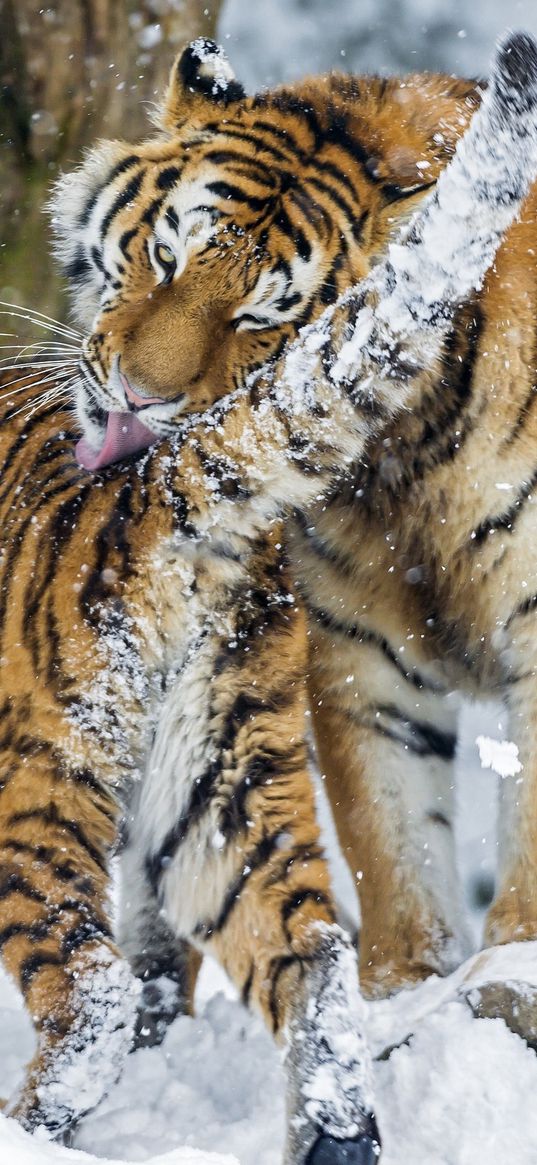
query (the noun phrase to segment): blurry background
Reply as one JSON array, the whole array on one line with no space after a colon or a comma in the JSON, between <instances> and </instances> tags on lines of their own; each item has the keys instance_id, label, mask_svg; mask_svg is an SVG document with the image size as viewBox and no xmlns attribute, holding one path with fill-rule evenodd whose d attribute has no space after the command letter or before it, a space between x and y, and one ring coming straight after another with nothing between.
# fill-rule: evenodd
<instances>
[{"instance_id":1,"label":"blurry background","mask_svg":"<svg viewBox=\"0 0 537 1165\"><path fill-rule=\"evenodd\" d=\"M48 253L47 226L41 209L49 186L59 168L73 166L83 148L99 136L135 138L147 130L147 107L162 90L174 55L183 43L201 33L221 39L240 77L249 90L329 69L388 72L427 68L473 74L484 74L495 37L507 24L537 30L537 0L514 0L508 7L503 0L451 0L58 0L42 7L36 0L0 0L0 299L29 304L55 315L65 309Z\"/></svg>"}]
</instances>

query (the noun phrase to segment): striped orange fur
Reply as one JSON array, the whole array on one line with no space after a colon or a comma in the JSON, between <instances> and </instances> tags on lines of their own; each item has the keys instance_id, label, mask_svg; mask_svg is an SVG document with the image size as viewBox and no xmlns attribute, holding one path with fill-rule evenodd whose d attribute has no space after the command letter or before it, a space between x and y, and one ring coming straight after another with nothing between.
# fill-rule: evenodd
<instances>
[{"instance_id":1,"label":"striped orange fur","mask_svg":"<svg viewBox=\"0 0 537 1165\"><path fill-rule=\"evenodd\" d=\"M512 702L529 689L532 598L516 590L522 560L529 575L532 554L510 532L530 521L532 445L533 196L506 240L482 293L446 321L440 353L392 351L393 380L377 398L326 404L321 395L297 424L278 407L264 414L255 373L342 292L364 277L436 181L480 100L475 85L443 77L317 79L247 99L217 48L196 41L177 62L155 136L138 147L106 142L58 186L53 203L60 254L85 336L78 378L70 390L84 438L75 457L73 414L54 400L39 407L31 376L2 394L0 509L4 546L0 597L2 758L0 782L0 941L5 964L23 990L39 1031L40 1045L21 1093L9 1109L28 1126L60 1133L97 1101L116 1075L135 1017L136 989L107 918L109 859L122 832L124 876L120 947L144 985L138 1038L162 1037L163 1023L189 1002L194 972L184 944L217 954L246 1001L259 1006L273 1031L290 1039L288 1163L370 1162L379 1142L364 1067L359 1000L350 943L338 929L306 761L310 713L343 847L362 884L362 982L374 995L453 965L463 957L450 856L449 767L455 748L449 693L454 685L508 692ZM520 854L504 876L520 889L513 898L501 891L488 927L494 943L534 936L533 831L519 828ZM344 1012L355 1039L338 1106L307 1107L303 1093ZM89 1089L76 1098L66 1083L76 1054L87 1057ZM353 299L342 300L335 318L334 351L357 318ZM513 493L508 507L492 512L498 464ZM326 501L326 489L352 455L355 465ZM270 456L276 431L287 456ZM287 505L297 509L284 526L279 518ZM236 392L227 413L217 402ZM145 449L133 464L120 456Z\"/></svg>"}]
</instances>

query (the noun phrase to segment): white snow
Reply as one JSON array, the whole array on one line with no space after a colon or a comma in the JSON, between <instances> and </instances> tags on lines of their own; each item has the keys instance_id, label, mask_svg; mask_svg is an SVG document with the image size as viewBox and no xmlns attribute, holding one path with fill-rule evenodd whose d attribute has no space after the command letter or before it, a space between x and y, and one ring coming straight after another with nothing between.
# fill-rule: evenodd
<instances>
[{"instance_id":1,"label":"white snow","mask_svg":"<svg viewBox=\"0 0 537 1165\"><path fill-rule=\"evenodd\" d=\"M501 777L505 778L517 775L524 768L518 758L518 748L515 743L507 740L499 741L480 734L476 739L482 767L486 769L491 769Z\"/></svg>"},{"instance_id":2,"label":"white snow","mask_svg":"<svg viewBox=\"0 0 537 1165\"><path fill-rule=\"evenodd\" d=\"M181 1018L173 1024L161 1049L143 1049L131 1056L124 1076L98 1110L85 1120L75 1141L82 1153L35 1140L0 1115L0 1160L3 1165L110 1165L141 1161L156 1165L280 1165L283 1140L283 1078L279 1054L257 1019L247 1015L239 1004L221 994L210 999L199 1019ZM375 1070L378 1115L384 1141L383 1165L505 1165L505 1161L534 1165L537 1136L537 1057L498 1020L475 1020L463 1003L451 1001L416 1024L416 1033L409 1046L396 1047L388 1061L377 1063ZM29 1052L28 1024L21 1012L12 1004L0 1011L4 1048L6 1036L11 1050L0 1072L4 1088L16 1062Z\"/></svg>"}]
</instances>

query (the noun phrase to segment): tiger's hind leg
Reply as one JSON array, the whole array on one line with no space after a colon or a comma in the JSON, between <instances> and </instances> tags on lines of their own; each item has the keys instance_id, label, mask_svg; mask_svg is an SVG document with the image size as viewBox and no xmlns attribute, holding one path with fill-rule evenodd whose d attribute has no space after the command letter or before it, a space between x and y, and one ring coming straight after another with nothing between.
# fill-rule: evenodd
<instances>
[{"instance_id":1,"label":"tiger's hind leg","mask_svg":"<svg viewBox=\"0 0 537 1165\"><path fill-rule=\"evenodd\" d=\"M132 1036L137 986L126 961L121 959L113 941L107 915L108 891L108 854L115 835L116 804L87 771L74 771L60 761L56 749L41 739L29 744L26 736L25 755L16 755L16 744L0 759L0 946L5 967L19 987L36 1027L38 1046L19 1093L10 1100L5 1111L31 1130L43 1127L49 1135L61 1137L86 1112L95 1106L118 1077Z\"/></svg>"},{"instance_id":2,"label":"tiger's hind leg","mask_svg":"<svg viewBox=\"0 0 537 1165\"><path fill-rule=\"evenodd\" d=\"M477 1016L485 1018L502 1018L509 1028L537 1050L537 753L535 741L535 728L537 708L535 677L537 658L537 629L534 611L536 604L523 602L512 618L513 640L510 647L513 672L520 677L507 687L506 698L509 714L509 737L518 744L520 768L500 780L498 887L485 925L485 949L469 963L467 976L461 990Z\"/></svg>"},{"instance_id":3,"label":"tiger's hind leg","mask_svg":"<svg viewBox=\"0 0 537 1165\"><path fill-rule=\"evenodd\" d=\"M283 602L280 591L274 599L265 595L250 622L220 642L206 640L182 672L163 709L141 794L132 836L145 854L147 875L171 929L220 961L246 1003L260 1010L273 1034L286 1045L288 1123L287 1165L368 1165L376 1159L379 1140L372 1108L368 1051L363 1038L363 1004L359 993L356 960L350 941L335 923L327 865L319 844L312 786L306 765L304 680L307 642L302 611Z\"/></svg>"},{"instance_id":4,"label":"tiger's hind leg","mask_svg":"<svg viewBox=\"0 0 537 1165\"><path fill-rule=\"evenodd\" d=\"M133 839L128 838L121 855L121 889L118 934L118 941L121 951L128 959L134 973L142 984L135 1031L134 1048L155 1046L161 1043L170 1024L179 1014L192 1014L194 989L201 960L199 952L189 943L175 936L165 919L146 872L140 851Z\"/></svg>"},{"instance_id":5,"label":"tiger's hind leg","mask_svg":"<svg viewBox=\"0 0 537 1165\"><path fill-rule=\"evenodd\" d=\"M315 735L319 757L342 848L359 892L362 921L360 937L360 982L367 997L379 999L434 975L446 976L459 966L469 951L455 860L454 833L454 757L456 745L456 721L454 712L439 692L415 684L397 665L397 650L387 650L383 637L347 635L342 621L321 628L312 620L311 688Z\"/></svg>"}]
</instances>

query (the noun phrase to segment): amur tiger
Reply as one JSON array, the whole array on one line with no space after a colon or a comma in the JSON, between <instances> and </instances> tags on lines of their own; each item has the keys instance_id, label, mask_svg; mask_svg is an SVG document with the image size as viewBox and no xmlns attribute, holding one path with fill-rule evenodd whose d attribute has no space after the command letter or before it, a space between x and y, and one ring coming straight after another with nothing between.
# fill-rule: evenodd
<instances>
[{"instance_id":1,"label":"amur tiger","mask_svg":"<svg viewBox=\"0 0 537 1165\"><path fill-rule=\"evenodd\" d=\"M537 44L519 35L499 49L489 92L427 203L399 242L389 242L435 182L479 100L473 85L437 77L387 81L332 76L247 99L215 44L196 40L176 62L156 135L136 148L117 142L99 146L57 189L54 201L58 245L85 336L67 378L41 400L35 374L2 393L0 935L4 964L19 984L36 1025L39 1046L22 1088L6 1109L26 1126L60 1136L102 1097L120 1070L135 1024L137 975L143 985L138 1037L161 1036L163 1022L188 1002L193 974L186 943L219 957L246 1002L257 1005L288 1051L288 1165L372 1165L379 1152L354 952L337 924L307 770L308 683L317 741L345 848L363 876L363 982L368 991L389 989L462 959L456 912L442 884L449 861L449 768L454 742L442 705L451 675L508 687L512 701L528 690L531 593L523 594L503 511L491 516L493 432L502 430L502 475L512 478L511 524L524 528L529 482L531 200L520 223L510 227L537 172ZM490 925L494 942L531 937L531 831L516 821L523 870L508 913L499 896ZM109 864L122 820L123 902L118 946L109 919ZM511 649L496 629L490 577L494 570ZM481 584L479 603L464 592L464 566ZM285 551L281 516L296 510ZM509 228L480 298L474 295ZM82 437L74 449L72 397ZM318 315L288 352L284 344ZM453 555L455 507L461 548ZM424 837L431 865L422 871Z\"/></svg>"}]
</instances>

